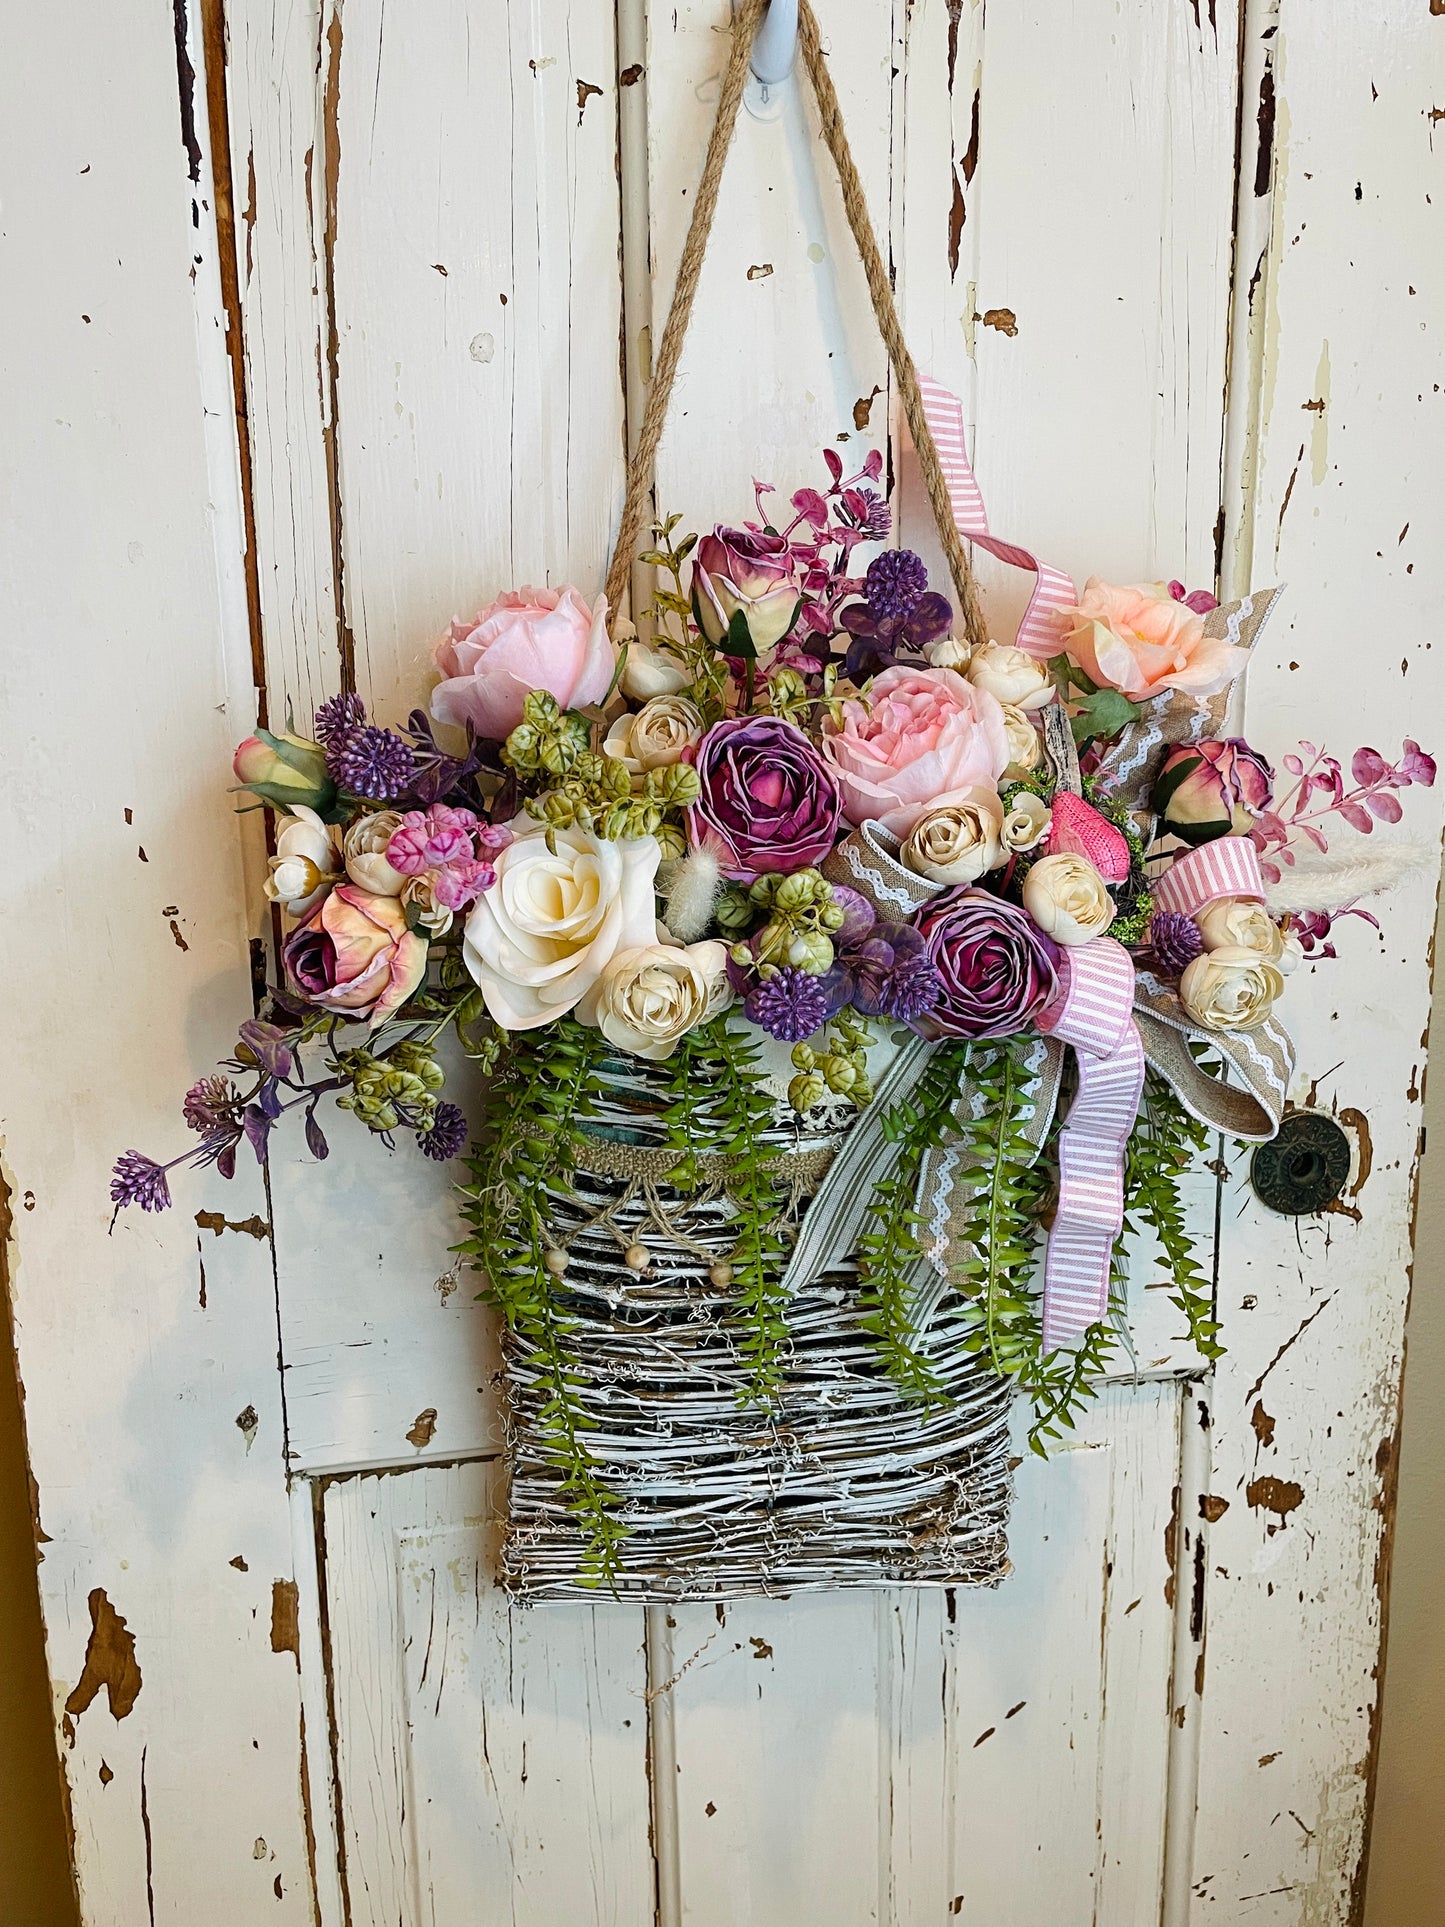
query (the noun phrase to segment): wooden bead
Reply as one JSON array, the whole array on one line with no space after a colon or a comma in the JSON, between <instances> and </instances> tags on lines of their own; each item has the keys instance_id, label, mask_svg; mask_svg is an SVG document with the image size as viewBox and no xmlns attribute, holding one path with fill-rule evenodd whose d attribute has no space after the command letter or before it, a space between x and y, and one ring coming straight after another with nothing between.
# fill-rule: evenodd
<instances>
[{"instance_id":1,"label":"wooden bead","mask_svg":"<svg viewBox=\"0 0 1445 1927\"><path fill-rule=\"evenodd\" d=\"M545 1251L543 1262L550 1275L560 1278L565 1272L568 1261L568 1252L557 1247L550 1247Z\"/></svg>"},{"instance_id":2,"label":"wooden bead","mask_svg":"<svg viewBox=\"0 0 1445 1927\"><path fill-rule=\"evenodd\" d=\"M634 1271L641 1272L647 1269L651 1263L651 1254L646 1246L640 1243L635 1243L627 1247L623 1255L625 1264Z\"/></svg>"},{"instance_id":3,"label":"wooden bead","mask_svg":"<svg viewBox=\"0 0 1445 1927\"><path fill-rule=\"evenodd\" d=\"M711 1283L718 1288L723 1288L731 1284L734 1274L734 1267L726 1261L720 1261L713 1264L709 1269L708 1275Z\"/></svg>"}]
</instances>

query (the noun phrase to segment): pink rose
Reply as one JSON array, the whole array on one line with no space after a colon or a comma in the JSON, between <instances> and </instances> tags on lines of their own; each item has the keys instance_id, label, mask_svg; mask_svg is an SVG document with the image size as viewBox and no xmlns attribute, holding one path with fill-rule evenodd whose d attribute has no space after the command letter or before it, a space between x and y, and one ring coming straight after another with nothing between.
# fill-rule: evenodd
<instances>
[{"instance_id":1,"label":"pink rose","mask_svg":"<svg viewBox=\"0 0 1445 1927\"><path fill-rule=\"evenodd\" d=\"M355 1018L369 1015L372 1029L382 1023L414 993L425 975L428 943L408 928L404 911L397 898L372 895L348 883L336 887L283 943L283 961L292 983L312 1002L339 1015Z\"/></svg>"},{"instance_id":2,"label":"pink rose","mask_svg":"<svg viewBox=\"0 0 1445 1927\"><path fill-rule=\"evenodd\" d=\"M1204 616L1171 595L1167 584L1119 586L1090 576L1078 605L1055 613L1063 650L1097 685L1115 688L1136 703L1174 688L1200 698L1219 693L1244 669L1248 651L1205 634Z\"/></svg>"},{"instance_id":3,"label":"pink rose","mask_svg":"<svg viewBox=\"0 0 1445 1927\"><path fill-rule=\"evenodd\" d=\"M821 750L843 789L845 815L855 824L874 819L898 837L906 837L926 810L957 801L970 789L994 790L1010 759L1005 717L999 701L985 690L974 687L952 669L922 669L900 664L885 670L872 682L867 702L845 701L842 724L825 723Z\"/></svg>"},{"instance_id":4,"label":"pink rose","mask_svg":"<svg viewBox=\"0 0 1445 1927\"><path fill-rule=\"evenodd\" d=\"M534 690L548 690L564 710L602 701L616 668L616 651L607 631L605 597L591 611L573 586L559 590L526 588L507 592L470 622L453 621L448 636L438 645L435 658L443 679L432 693L431 712L436 721L461 725L471 721L479 737L502 742L521 721L525 697Z\"/></svg>"}]
</instances>

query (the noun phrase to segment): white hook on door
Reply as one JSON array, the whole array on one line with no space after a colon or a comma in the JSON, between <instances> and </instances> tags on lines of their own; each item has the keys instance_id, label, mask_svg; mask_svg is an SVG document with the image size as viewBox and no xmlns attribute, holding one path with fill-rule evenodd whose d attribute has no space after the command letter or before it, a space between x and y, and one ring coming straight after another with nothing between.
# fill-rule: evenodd
<instances>
[{"instance_id":1,"label":"white hook on door","mask_svg":"<svg viewBox=\"0 0 1445 1927\"><path fill-rule=\"evenodd\" d=\"M750 59L751 74L767 89L779 86L791 76L795 64L798 34L798 0L769 0L767 13L755 36Z\"/></svg>"}]
</instances>

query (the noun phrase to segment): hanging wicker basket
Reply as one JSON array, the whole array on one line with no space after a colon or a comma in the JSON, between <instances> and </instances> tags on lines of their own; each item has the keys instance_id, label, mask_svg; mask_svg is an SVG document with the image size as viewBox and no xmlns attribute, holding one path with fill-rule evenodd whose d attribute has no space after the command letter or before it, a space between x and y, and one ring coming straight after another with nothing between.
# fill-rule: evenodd
<instances>
[{"instance_id":1,"label":"hanging wicker basket","mask_svg":"<svg viewBox=\"0 0 1445 1927\"><path fill-rule=\"evenodd\" d=\"M585 1444L625 1526L612 1591L649 1600L702 1600L843 1586L993 1583L1008 1571L1005 1531L1009 1505L1008 1386L966 1342L965 1322L943 1307L924 1341L946 1396L924 1407L904 1397L882 1369L875 1340L862 1324L858 1271L850 1264L808 1281L787 1304L788 1342L781 1393L766 1411L748 1398L749 1367L737 1340L745 1325L735 1291L712 1280L732 1246L731 1207L722 1189L685 1193L638 1177L659 1137L660 1080L635 1062L616 1066L605 1107L586 1127L594 1152L568 1192L551 1194L549 1217L569 1256L558 1298L576 1322L569 1343L589 1424ZM508 1333L502 1375L512 1487L502 1575L511 1593L527 1601L594 1596L583 1580L585 1544L539 1420L545 1385L525 1340ZM803 1125L780 1114L774 1140L798 1175L787 1216L798 1227L814 1184L849 1128L845 1115ZM623 1250L642 1244L651 1262L641 1275L624 1262Z\"/></svg>"}]
</instances>

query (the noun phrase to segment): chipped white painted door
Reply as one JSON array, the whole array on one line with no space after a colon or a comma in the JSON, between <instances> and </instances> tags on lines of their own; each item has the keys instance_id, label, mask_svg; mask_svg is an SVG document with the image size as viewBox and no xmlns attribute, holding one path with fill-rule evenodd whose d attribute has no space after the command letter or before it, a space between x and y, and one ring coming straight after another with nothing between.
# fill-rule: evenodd
<instances>
[{"instance_id":1,"label":"chipped white painted door","mask_svg":"<svg viewBox=\"0 0 1445 1927\"><path fill-rule=\"evenodd\" d=\"M344 1140L321 1172L283 1145L265 1181L210 1182L171 1219L105 1228L104 1169L116 1144L162 1142L176 1091L211 1062L245 993L242 871L256 875L214 777L259 700L302 717L346 675L386 712L416 700L443 623L508 581L598 579L620 497L623 453L688 215L726 42L723 0L483 0L207 0L124 31L92 0L71 20L28 20L13 71L66 72L66 96L21 87L0 122L7 191L5 296L34 369L3 376L26 479L6 506L20 634L53 635L58 584L81 584L67 652L24 657L5 762L25 827L22 914L3 929L22 1048L7 1061L5 1175L17 1216L9 1256L45 1552L42 1582L87 1926L209 1919L452 1927L479 1919L727 1927L972 1920L993 1926L1347 1922L1361 1858L1419 1091L1432 883L1400 893L1381 943L1362 929L1291 991L1302 1090L1350 1121L1362 1149L1344 1208L1299 1230L1258 1210L1236 1170L1219 1209L1218 1276L1232 1355L1208 1378L1180 1348L1161 1270L1142 1252L1132 1283L1138 1380L1109 1387L1065 1450L1019 1468L1011 1579L996 1592L880 1592L650 1614L614 1603L510 1612L488 1577L500 1499L492 1333L446 1252L455 1232L444 1172ZM1230 8L1139 0L817 0L832 67L918 361L964 393L995 526L1077 573L1292 584L1250 677L1249 734L1277 755L1303 720L1348 751L1362 715L1383 749L1442 711L1439 620L1441 200L1431 107L1445 96L1445 20L1406 0L1338 5L1327 37L1302 0ZM888 437L889 378L833 186L796 89L743 116L659 468L659 501L695 519L738 511L752 480L806 481L822 448ZM108 972L79 1022L71 986L94 981L94 924L67 893L78 863L100 881ZM35 733L36 708L88 737L84 790ZM905 540L930 542L895 446ZM997 577L989 606L1005 632L1023 585ZM1200 1179L1195 1221L1214 1239L1214 1183Z\"/></svg>"}]
</instances>

